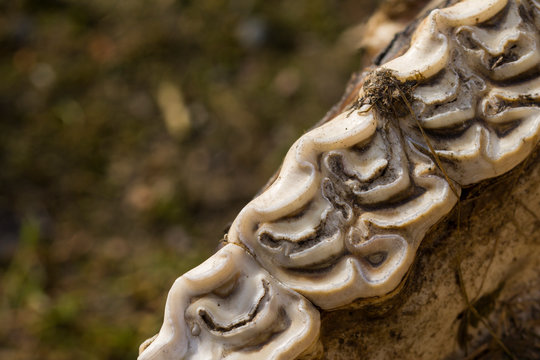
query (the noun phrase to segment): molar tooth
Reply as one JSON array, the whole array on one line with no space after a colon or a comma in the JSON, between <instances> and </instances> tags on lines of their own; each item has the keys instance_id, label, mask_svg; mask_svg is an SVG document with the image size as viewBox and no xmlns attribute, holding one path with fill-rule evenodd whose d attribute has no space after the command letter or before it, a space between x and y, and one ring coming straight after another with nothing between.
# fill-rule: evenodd
<instances>
[{"instance_id":1,"label":"molar tooth","mask_svg":"<svg viewBox=\"0 0 540 360\"><path fill-rule=\"evenodd\" d=\"M517 2L511 2L508 6L500 15L501 19L494 27L484 27L480 24L473 26L460 26L456 31L456 39L464 48L465 52L469 53L470 57L482 65L484 73L495 80L503 80L517 76L540 64L540 39L537 29L525 19L520 14Z\"/></svg>"},{"instance_id":2,"label":"molar tooth","mask_svg":"<svg viewBox=\"0 0 540 360\"><path fill-rule=\"evenodd\" d=\"M164 324L160 332L152 341L141 346L139 360L160 359L214 359L227 352L232 353L235 359L252 359L251 354L242 352L242 347L257 346L261 358L280 358L292 359L316 344L318 338L320 321L318 311L300 295L285 288L273 278L248 254L240 247L233 244L227 244L213 256L219 258L217 262L212 258L200 266L207 267L223 261L232 266L221 266L216 271L221 275L217 278L209 271L191 272L189 281L185 275L177 280L167 299ZM235 279L234 291L224 298L215 294L212 290L228 286L227 279Z\"/></svg>"}]
</instances>

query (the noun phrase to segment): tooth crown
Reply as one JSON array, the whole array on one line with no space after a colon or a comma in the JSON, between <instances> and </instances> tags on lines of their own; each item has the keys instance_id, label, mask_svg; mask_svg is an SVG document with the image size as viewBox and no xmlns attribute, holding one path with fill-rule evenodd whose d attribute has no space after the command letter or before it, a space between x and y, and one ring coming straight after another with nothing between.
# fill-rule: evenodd
<instances>
[{"instance_id":1,"label":"tooth crown","mask_svg":"<svg viewBox=\"0 0 540 360\"><path fill-rule=\"evenodd\" d=\"M228 234L229 243L203 264L179 278L170 291L165 311L165 322L158 336L142 345L140 359L250 359L292 359L315 349L320 325L319 314L312 303L325 311L348 305L356 299L387 295L399 286L414 260L419 245L430 228L446 216L455 205L461 188L508 172L527 157L537 145L540 137L540 3L536 0L464 0L447 8L434 10L419 24L407 51L373 71L389 71L399 83L416 82L411 89L410 113L404 116L385 116L374 103L354 106L304 135L291 148L275 181L239 213ZM428 142L440 160L449 180L437 165Z\"/></svg>"}]
</instances>

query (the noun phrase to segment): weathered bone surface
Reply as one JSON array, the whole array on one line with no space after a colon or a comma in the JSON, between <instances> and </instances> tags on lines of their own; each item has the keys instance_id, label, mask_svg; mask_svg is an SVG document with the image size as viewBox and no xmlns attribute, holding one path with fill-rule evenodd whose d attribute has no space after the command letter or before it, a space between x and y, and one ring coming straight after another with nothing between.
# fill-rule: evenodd
<instances>
[{"instance_id":1,"label":"weathered bone surface","mask_svg":"<svg viewBox=\"0 0 540 360\"><path fill-rule=\"evenodd\" d=\"M431 11L419 24L407 50L370 72L373 79L387 70L398 84L414 84L406 95L397 87L391 96L404 99L409 111L406 115L387 116L391 109L378 111L377 99L370 104L363 101L371 94L361 87L355 105L304 135L291 148L275 181L239 213L228 234L228 244L206 262L178 279L168 296L164 324L158 336L142 345L140 359L291 359L316 349L320 323L318 311L308 301L325 310L346 306L358 299L384 296L396 290L413 264L419 246L429 230L451 212L462 188L508 172L530 155L540 140L540 6L537 0L465 0L448 7Z\"/></svg>"}]
</instances>

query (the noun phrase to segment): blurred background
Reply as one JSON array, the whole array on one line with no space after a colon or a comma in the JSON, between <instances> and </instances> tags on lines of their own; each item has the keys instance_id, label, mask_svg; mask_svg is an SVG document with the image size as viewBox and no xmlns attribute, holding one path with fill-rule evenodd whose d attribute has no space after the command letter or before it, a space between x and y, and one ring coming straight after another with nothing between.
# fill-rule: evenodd
<instances>
[{"instance_id":1,"label":"blurred background","mask_svg":"<svg viewBox=\"0 0 540 360\"><path fill-rule=\"evenodd\" d=\"M378 0L297 0L293 1L233 0L0 0L0 359L134 359L142 341L159 331L167 292L175 278L213 254L228 224L272 174L293 141L322 117L339 99L351 74L362 67L362 54L357 50L358 25L376 8Z\"/></svg>"}]
</instances>

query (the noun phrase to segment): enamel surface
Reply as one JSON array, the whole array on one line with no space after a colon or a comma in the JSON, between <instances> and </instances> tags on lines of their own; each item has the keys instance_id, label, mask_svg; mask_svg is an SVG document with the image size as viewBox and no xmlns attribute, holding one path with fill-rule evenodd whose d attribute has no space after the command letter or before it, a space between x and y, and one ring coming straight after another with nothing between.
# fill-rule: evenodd
<instances>
[{"instance_id":1,"label":"enamel surface","mask_svg":"<svg viewBox=\"0 0 540 360\"><path fill-rule=\"evenodd\" d=\"M142 345L139 360L164 359L252 359L260 356L261 359L287 359L294 358L317 342L320 323L318 311L301 296L283 287L255 262L253 258L240 247L230 243L199 266L177 279L168 296L165 311L165 321L157 337Z\"/></svg>"},{"instance_id":2,"label":"enamel surface","mask_svg":"<svg viewBox=\"0 0 540 360\"><path fill-rule=\"evenodd\" d=\"M255 199L244 209L232 226L229 238L246 244L253 250L264 267L284 284L306 296L318 306L329 309L345 305L359 297L381 296L393 290L399 283L413 261L415 251L428 228L450 211L457 200L447 184L438 174L434 162L411 143L400 138L399 131L391 121L385 122L381 119L380 127L366 134L361 146L344 148L338 143L335 148L322 151L317 147L304 147L305 158L313 159L309 166L304 161L285 165L295 177L290 180L284 171L267 191L271 193L274 186L298 181L296 177L301 172L291 166L317 169L316 175L306 174L306 181L316 178L318 182L314 196L290 205L288 214L267 218L259 223L252 220L261 218L261 210L267 200L263 195ZM354 113L346 118L354 123L370 123L372 118ZM304 144L310 144L308 132ZM293 145L292 152L298 152Z\"/></svg>"},{"instance_id":3,"label":"enamel surface","mask_svg":"<svg viewBox=\"0 0 540 360\"><path fill-rule=\"evenodd\" d=\"M431 77L427 76L414 91L415 100L413 107L435 150L444 163L449 176L461 185L470 185L485 179L503 174L527 157L540 138L540 85L537 73L540 65L540 38L537 7L533 2L521 1L510 1L499 11L487 18L481 17L478 23L467 21L462 26L458 22L445 33L453 51L452 59L445 64L443 69ZM408 119L407 132L416 143L426 144L413 119ZM413 79L419 75L412 71L405 79ZM472 8L473 1L465 1L456 5L469 3ZM503 2L494 2L498 9ZM411 62L411 69L419 67ZM532 14L537 15L532 23ZM400 61L398 57L390 63Z\"/></svg>"},{"instance_id":4,"label":"enamel surface","mask_svg":"<svg viewBox=\"0 0 540 360\"><path fill-rule=\"evenodd\" d=\"M374 106L352 107L304 135L292 145L274 182L240 212L229 232L227 245L207 261L178 279L169 294L165 311L165 322L158 336L142 345L140 359L292 359L315 347L319 331L319 314L311 303L326 311L345 306L358 299L387 295L399 286L414 261L417 249L430 228L447 216L457 202L461 187L503 174L515 167L537 147L540 136L540 6L538 0L465 0L448 7L431 11L418 26L408 49L399 56L382 65L401 81L415 81L411 96L412 113L400 118L384 116ZM440 160L448 178L438 167L428 142Z\"/></svg>"}]
</instances>

